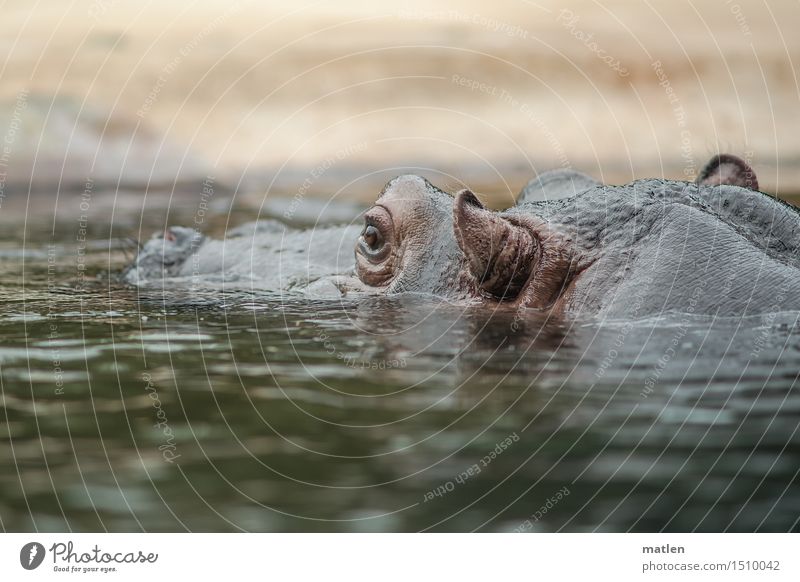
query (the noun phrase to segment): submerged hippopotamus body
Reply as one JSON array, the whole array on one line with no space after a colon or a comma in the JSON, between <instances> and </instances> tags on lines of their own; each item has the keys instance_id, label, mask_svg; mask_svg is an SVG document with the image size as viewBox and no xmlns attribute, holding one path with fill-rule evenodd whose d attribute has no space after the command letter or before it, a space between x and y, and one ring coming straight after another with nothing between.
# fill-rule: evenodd
<instances>
[{"instance_id":1,"label":"submerged hippopotamus body","mask_svg":"<svg viewBox=\"0 0 800 582\"><path fill-rule=\"evenodd\" d=\"M750 166L732 155L715 156L694 183L655 179L639 180L623 186L606 186L577 171L560 170L543 174L525 187L515 207L499 212L486 209L469 189L451 196L416 175L401 176L390 181L364 217L364 226L356 242L355 274L340 270L334 286L343 293L391 294L412 292L433 294L454 302L478 303L499 308L546 310L553 313L613 317L642 317L668 312L720 315L745 315L800 308L800 215L794 208L757 191L758 185Z\"/></svg>"},{"instance_id":2,"label":"submerged hippopotamus body","mask_svg":"<svg viewBox=\"0 0 800 582\"><path fill-rule=\"evenodd\" d=\"M136 258L122 273L122 281L139 286L188 287L198 290L269 291L291 292L297 291L316 296L341 296L340 285L353 282L352 271L352 241L357 238L361 229L356 225L345 227L324 226L308 230L295 229L275 220L263 220L240 226L228 231L222 240L212 239L191 228L174 226L154 235L140 250Z\"/></svg>"}]
</instances>

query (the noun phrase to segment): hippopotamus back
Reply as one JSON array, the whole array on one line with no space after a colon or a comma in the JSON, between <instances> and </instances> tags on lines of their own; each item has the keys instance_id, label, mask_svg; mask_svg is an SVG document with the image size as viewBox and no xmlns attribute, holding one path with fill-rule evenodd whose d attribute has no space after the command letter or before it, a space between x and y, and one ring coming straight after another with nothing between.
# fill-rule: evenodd
<instances>
[{"instance_id":1,"label":"hippopotamus back","mask_svg":"<svg viewBox=\"0 0 800 582\"><path fill-rule=\"evenodd\" d=\"M715 186L648 178L620 186L596 186L576 196L555 201L522 203L507 212L509 216L538 216L546 221L550 229L560 233L577 254L588 257L569 303L570 310L612 316L647 315L675 311L722 315L762 313L773 309L800 309L800 214L795 208L759 192L733 185Z\"/></svg>"}]
</instances>

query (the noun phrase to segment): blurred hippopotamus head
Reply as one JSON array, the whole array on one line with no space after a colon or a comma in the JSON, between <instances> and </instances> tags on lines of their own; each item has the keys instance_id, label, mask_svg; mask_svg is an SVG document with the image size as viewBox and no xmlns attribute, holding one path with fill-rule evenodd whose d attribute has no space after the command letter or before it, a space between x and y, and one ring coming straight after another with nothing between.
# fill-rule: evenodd
<instances>
[{"instance_id":1,"label":"blurred hippopotamus head","mask_svg":"<svg viewBox=\"0 0 800 582\"><path fill-rule=\"evenodd\" d=\"M195 229L177 226L171 226L163 232L154 234L142 247L135 260L123 274L123 279L130 283L137 284L147 280L152 280L178 276L187 260L205 241L206 237Z\"/></svg>"}]
</instances>

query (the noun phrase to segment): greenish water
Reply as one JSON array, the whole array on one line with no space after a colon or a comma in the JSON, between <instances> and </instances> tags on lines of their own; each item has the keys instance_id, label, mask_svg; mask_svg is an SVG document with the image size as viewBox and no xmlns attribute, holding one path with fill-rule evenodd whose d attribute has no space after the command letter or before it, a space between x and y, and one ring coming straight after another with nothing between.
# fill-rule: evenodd
<instances>
[{"instance_id":1,"label":"greenish water","mask_svg":"<svg viewBox=\"0 0 800 582\"><path fill-rule=\"evenodd\" d=\"M188 224L196 214L191 203L146 213L96 206L90 221L81 221L79 211L65 214L50 199L2 207L0 241L0 405L0 524L5 531L517 531L797 531L800 518L800 393L800 330L797 313L774 314L745 321L675 317L632 322L555 321L533 314L516 324L512 315L465 309L422 296L318 302L272 295L162 293L120 286L112 276L126 264L127 235L146 236L168 224ZM257 213L220 206L207 212L209 233L256 217Z\"/></svg>"}]
</instances>

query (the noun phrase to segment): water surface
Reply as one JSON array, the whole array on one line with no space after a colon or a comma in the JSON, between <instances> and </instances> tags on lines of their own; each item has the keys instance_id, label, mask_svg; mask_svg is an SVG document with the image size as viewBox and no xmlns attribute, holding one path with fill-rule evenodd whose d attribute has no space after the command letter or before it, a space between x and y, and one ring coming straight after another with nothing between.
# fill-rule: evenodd
<instances>
[{"instance_id":1,"label":"water surface","mask_svg":"<svg viewBox=\"0 0 800 582\"><path fill-rule=\"evenodd\" d=\"M0 334L0 440L0 526L9 531L745 531L797 531L800 517L800 396L797 385L800 362L799 313L783 313L745 320L671 316L631 322L558 321L533 313L524 318L454 306L426 296L311 301L277 294L163 292L122 286L114 279L133 249L127 236L145 236L167 224L190 224L196 208L176 203L162 212L116 212L97 206L89 222L81 219L76 196L54 213L53 202L7 205L0 210ZM221 205L208 211L203 229L215 234L259 214Z\"/></svg>"}]
</instances>

